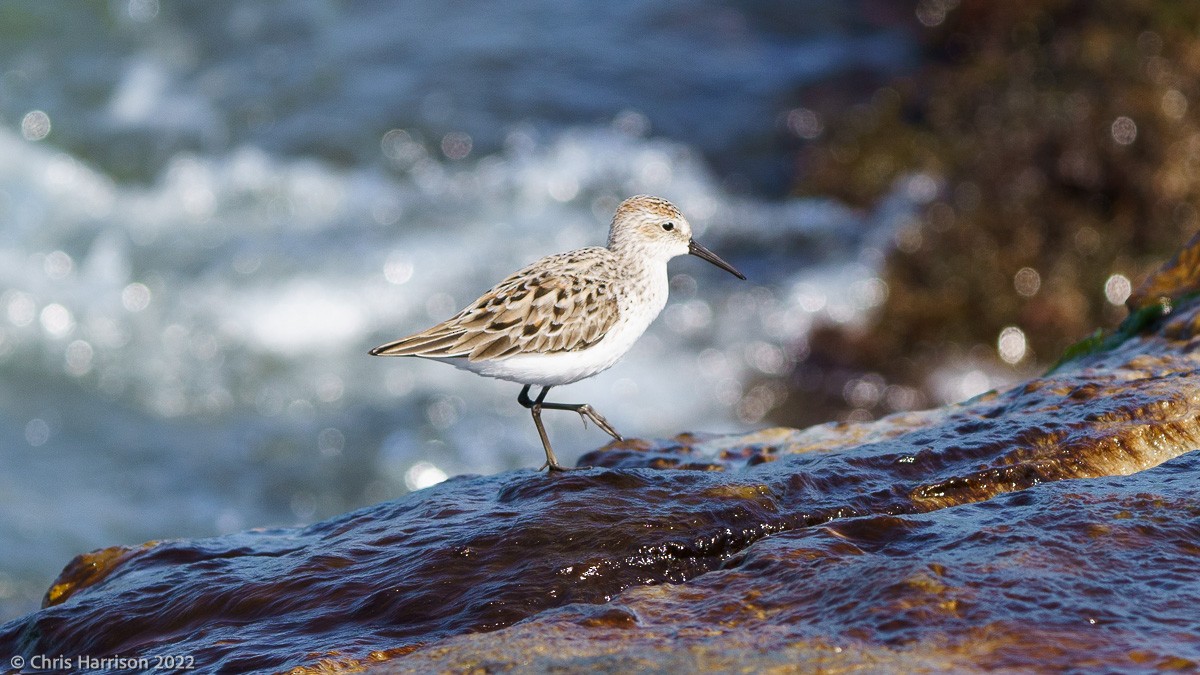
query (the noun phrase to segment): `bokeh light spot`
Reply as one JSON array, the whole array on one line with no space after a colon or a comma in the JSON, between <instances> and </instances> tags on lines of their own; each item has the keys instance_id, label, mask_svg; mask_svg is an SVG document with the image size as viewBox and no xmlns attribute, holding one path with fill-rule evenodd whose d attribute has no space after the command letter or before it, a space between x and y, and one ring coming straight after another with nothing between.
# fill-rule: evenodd
<instances>
[{"instance_id":1,"label":"bokeh light spot","mask_svg":"<svg viewBox=\"0 0 1200 675\"><path fill-rule=\"evenodd\" d=\"M316 390L318 399L326 403L332 403L338 401L343 397L345 390L345 386L342 378L334 374L327 374L318 380L316 384Z\"/></svg>"},{"instance_id":2,"label":"bokeh light spot","mask_svg":"<svg viewBox=\"0 0 1200 675\"><path fill-rule=\"evenodd\" d=\"M420 461L413 464L404 474L405 485L411 490L420 490L437 484L446 480L448 476L442 469L427 461Z\"/></svg>"},{"instance_id":3,"label":"bokeh light spot","mask_svg":"<svg viewBox=\"0 0 1200 675\"><path fill-rule=\"evenodd\" d=\"M341 454L345 445L345 438L343 434L340 430L331 427L322 430L318 435L318 449L322 456L327 457L334 457Z\"/></svg>"},{"instance_id":4,"label":"bokeh light spot","mask_svg":"<svg viewBox=\"0 0 1200 675\"><path fill-rule=\"evenodd\" d=\"M306 491L302 491L294 494L291 499L289 505L295 517L301 521L309 521L315 516L318 506L316 497L310 492Z\"/></svg>"},{"instance_id":5,"label":"bokeh light spot","mask_svg":"<svg viewBox=\"0 0 1200 675\"><path fill-rule=\"evenodd\" d=\"M27 423L25 429L25 437L30 446L35 447L39 447L45 444L49 440L50 432L49 426L46 421L40 418L34 418Z\"/></svg>"},{"instance_id":6,"label":"bokeh light spot","mask_svg":"<svg viewBox=\"0 0 1200 675\"><path fill-rule=\"evenodd\" d=\"M128 7L128 13L131 19L138 22L143 23L151 21L159 14L160 8L159 0L130 0Z\"/></svg>"},{"instance_id":7,"label":"bokeh light spot","mask_svg":"<svg viewBox=\"0 0 1200 675\"><path fill-rule=\"evenodd\" d=\"M885 389L885 382L881 375L872 373L859 378L855 378L847 381L843 388L843 399L854 408L869 408L874 406L882 399Z\"/></svg>"},{"instance_id":8,"label":"bokeh light spot","mask_svg":"<svg viewBox=\"0 0 1200 675\"><path fill-rule=\"evenodd\" d=\"M813 111L805 108L797 108L790 111L787 116L787 125L789 130L798 137L809 140L819 138L824 130L824 126L817 114Z\"/></svg>"},{"instance_id":9,"label":"bokeh light spot","mask_svg":"<svg viewBox=\"0 0 1200 675\"><path fill-rule=\"evenodd\" d=\"M626 110L619 113L615 118L612 125L619 131L632 137L642 137L649 133L650 129L650 123L648 118L644 114L631 110Z\"/></svg>"},{"instance_id":10,"label":"bokeh light spot","mask_svg":"<svg viewBox=\"0 0 1200 675\"><path fill-rule=\"evenodd\" d=\"M65 367L67 372L72 375L79 376L85 375L91 370L94 351L90 343L83 340L75 340L68 345L65 354Z\"/></svg>"},{"instance_id":11,"label":"bokeh light spot","mask_svg":"<svg viewBox=\"0 0 1200 675\"><path fill-rule=\"evenodd\" d=\"M921 0L916 7L915 12L917 18L921 24L927 27L933 27L940 26L945 20L949 12L959 4L959 0Z\"/></svg>"},{"instance_id":12,"label":"bokeh light spot","mask_svg":"<svg viewBox=\"0 0 1200 675\"><path fill-rule=\"evenodd\" d=\"M34 319L36 315L36 304L32 296L23 292L15 291L8 294L7 306L6 309L9 321L15 326L21 327L29 325Z\"/></svg>"},{"instance_id":13,"label":"bokeh light spot","mask_svg":"<svg viewBox=\"0 0 1200 675\"><path fill-rule=\"evenodd\" d=\"M460 160L466 158L471 152L473 145L473 141L470 135L463 132L450 132L443 137L441 144L441 148L445 156L452 160Z\"/></svg>"},{"instance_id":14,"label":"bokeh light spot","mask_svg":"<svg viewBox=\"0 0 1200 675\"><path fill-rule=\"evenodd\" d=\"M122 304L129 312L139 312L147 308L151 299L151 292L147 286L139 282L135 282L126 286L122 291L121 296Z\"/></svg>"},{"instance_id":15,"label":"bokeh light spot","mask_svg":"<svg viewBox=\"0 0 1200 675\"><path fill-rule=\"evenodd\" d=\"M1024 332L1015 326L1009 326L1002 330L997 341L998 352L1002 360L1009 364L1015 365L1025 358L1027 351L1027 341Z\"/></svg>"},{"instance_id":16,"label":"bokeh light spot","mask_svg":"<svg viewBox=\"0 0 1200 675\"><path fill-rule=\"evenodd\" d=\"M426 417L430 424L436 429L443 430L452 426L458 421L459 413L458 407L452 397L440 397L426 407Z\"/></svg>"},{"instance_id":17,"label":"bokeh light spot","mask_svg":"<svg viewBox=\"0 0 1200 675\"><path fill-rule=\"evenodd\" d=\"M1108 302L1114 305L1123 305L1132 293L1132 286L1130 281L1125 275L1117 273L1110 276L1105 283L1105 295Z\"/></svg>"},{"instance_id":18,"label":"bokeh light spot","mask_svg":"<svg viewBox=\"0 0 1200 675\"><path fill-rule=\"evenodd\" d=\"M1161 103L1163 113L1168 117L1177 120L1182 119L1186 113L1188 108L1188 100L1179 90L1171 89L1164 94Z\"/></svg>"},{"instance_id":19,"label":"bokeh light spot","mask_svg":"<svg viewBox=\"0 0 1200 675\"><path fill-rule=\"evenodd\" d=\"M877 277L872 277L853 282L849 289L851 296L856 307L862 310L870 309L881 305L886 299L888 295L888 286L885 281Z\"/></svg>"},{"instance_id":20,"label":"bokeh light spot","mask_svg":"<svg viewBox=\"0 0 1200 675\"><path fill-rule=\"evenodd\" d=\"M973 369L963 374L958 383L958 391L959 397L963 400L969 399L982 394L991 389L991 382L987 374L977 369Z\"/></svg>"},{"instance_id":21,"label":"bokeh light spot","mask_svg":"<svg viewBox=\"0 0 1200 675\"><path fill-rule=\"evenodd\" d=\"M413 277L414 267L408 255L400 251L394 251L388 257L385 262L383 271L386 280L390 283L396 285L400 285L409 281Z\"/></svg>"},{"instance_id":22,"label":"bokeh light spot","mask_svg":"<svg viewBox=\"0 0 1200 675\"><path fill-rule=\"evenodd\" d=\"M931 175L921 173L911 177L905 182L904 189L907 197L911 200L919 204L926 204L932 201L937 195L939 191L939 187L938 183Z\"/></svg>"},{"instance_id":23,"label":"bokeh light spot","mask_svg":"<svg viewBox=\"0 0 1200 675\"><path fill-rule=\"evenodd\" d=\"M1122 116L1115 119L1111 126L1111 133L1113 138L1118 144L1125 145L1132 144L1136 139L1138 131L1136 124L1130 117Z\"/></svg>"},{"instance_id":24,"label":"bokeh light spot","mask_svg":"<svg viewBox=\"0 0 1200 675\"><path fill-rule=\"evenodd\" d=\"M33 141L39 141L44 139L51 131L51 122L49 117L44 111L38 110L28 112L22 119L21 126L22 135L26 140Z\"/></svg>"},{"instance_id":25,"label":"bokeh light spot","mask_svg":"<svg viewBox=\"0 0 1200 675\"><path fill-rule=\"evenodd\" d=\"M73 260L69 255L59 249L46 255L42 265L47 277L53 280L61 280L69 276L73 268Z\"/></svg>"},{"instance_id":26,"label":"bokeh light spot","mask_svg":"<svg viewBox=\"0 0 1200 675\"><path fill-rule=\"evenodd\" d=\"M551 197L560 202L568 202L576 197L580 188L578 180L572 176L561 174L551 178L548 184L548 191Z\"/></svg>"},{"instance_id":27,"label":"bokeh light spot","mask_svg":"<svg viewBox=\"0 0 1200 675\"><path fill-rule=\"evenodd\" d=\"M43 329L52 337L58 338L66 335L74 328L74 320L69 310L60 304L53 303L43 308L39 316Z\"/></svg>"},{"instance_id":28,"label":"bokeh light spot","mask_svg":"<svg viewBox=\"0 0 1200 675\"><path fill-rule=\"evenodd\" d=\"M409 132L402 129L392 129L385 133L381 140L381 149L384 155L398 168L409 168L421 160L426 158L428 154L424 145Z\"/></svg>"},{"instance_id":29,"label":"bokeh light spot","mask_svg":"<svg viewBox=\"0 0 1200 675\"><path fill-rule=\"evenodd\" d=\"M1040 274L1032 268L1028 267L1024 267L1017 272L1014 276L1014 287L1017 293L1025 297L1031 297L1039 291L1041 283Z\"/></svg>"}]
</instances>

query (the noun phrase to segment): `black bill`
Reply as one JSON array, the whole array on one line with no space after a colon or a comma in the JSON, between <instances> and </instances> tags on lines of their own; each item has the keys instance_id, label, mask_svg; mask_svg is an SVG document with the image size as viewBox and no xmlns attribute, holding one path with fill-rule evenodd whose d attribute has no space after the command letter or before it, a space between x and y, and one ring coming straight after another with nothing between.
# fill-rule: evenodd
<instances>
[{"instance_id":1,"label":"black bill","mask_svg":"<svg viewBox=\"0 0 1200 675\"><path fill-rule=\"evenodd\" d=\"M731 265L703 246L694 240L689 240L689 253L705 260L724 270L725 270L745 281L746 277Z\"/></svg>"}]
</instances>

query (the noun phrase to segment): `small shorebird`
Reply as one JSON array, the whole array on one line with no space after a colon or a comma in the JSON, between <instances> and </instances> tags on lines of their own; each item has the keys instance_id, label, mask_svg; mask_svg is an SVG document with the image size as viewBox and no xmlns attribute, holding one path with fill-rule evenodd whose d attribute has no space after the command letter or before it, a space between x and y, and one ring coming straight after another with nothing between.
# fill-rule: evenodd
<instances>
[{"instance_id":1,"label":"small shorebird","mask_svg":"<svg viewBox=\"0 0 1200 675\"><path fill-rule=\"evenodd\" d=\"M645 195L630 198L619 204L610 227L608 247L590 247L546 257L507 277L458 314L424 331L371 349L371 356L414 356L440 361L477 374L524 384L517 401L531 411L546 454L544 469L566 471L557 461L541 419L542 409L575 411L617 440L624 440L603 417L589 405L545 402L549 389L588 378L611 367L628 351L666 304L669 288L666 262L682 254L696 255L744 280L744 274L692 239L690 224L677 208L667 200ZM542 388L534 400L528 394L534 385Z\"/></svg>"}]
</instances>

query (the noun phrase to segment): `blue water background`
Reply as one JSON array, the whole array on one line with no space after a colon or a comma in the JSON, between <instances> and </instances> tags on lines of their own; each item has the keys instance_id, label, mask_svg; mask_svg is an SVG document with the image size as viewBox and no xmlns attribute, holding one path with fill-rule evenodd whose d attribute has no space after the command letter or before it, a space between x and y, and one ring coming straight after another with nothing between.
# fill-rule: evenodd
<instances>
[{"instance_id":1,"label":"blue water background","mask_svg":"<svg viewBox=\"0 0 1200 675\"><path fill-rule=\"evenodd\" d=\"M782 393L772 377L788 372L814 322L858 322L887 295L877 265L914 202L932 195L929 178L915 177L875 209L859 212L827 200L788 198L796 147L821 128L803 105L807 85L844 86L914 67L914 47L889 3L824 1L579 3L539 0L504 3L316 1L227 3L116 1L5 3L0 12L0 621L31 610L59 570L74 554L109 545L307 522L398 495L448 475L538 466L542 452L528 413L514 403L519 388L432 363L369 358L366 349L443 319L504 275L544 254L603 242L614 205L630 193L656 193L676 201L692 219L699 240L741 268L751 279L742 283L694 258L672 262L672 303L625 361L599 377L556 391L558 398L591 402L628 435L654 437L686 430L722 432L756 428ZM567 462L608 440L567 413L546 418L561 458Z\"/></svg>"}]
</instances>

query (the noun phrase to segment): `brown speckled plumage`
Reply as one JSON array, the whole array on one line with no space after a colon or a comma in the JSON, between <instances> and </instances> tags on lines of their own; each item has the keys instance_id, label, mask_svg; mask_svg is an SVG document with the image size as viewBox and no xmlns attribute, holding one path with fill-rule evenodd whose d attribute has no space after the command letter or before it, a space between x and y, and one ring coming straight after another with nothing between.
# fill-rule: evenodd
<instances>
[{"instance_id":1,"label":"brown speckled plumage","mask_svg":"<svg viewBox=\"0 0 1200 675\"><path fill-rule=\"evenodd\" d=\"M562 470L552 450L540 417L542 409L572 410L589 420L618 440L622 437L589 405L545 402L550 387L578 381L606 370L623 357L667 303L667 261L684 253L698 256L744 279L738 271L692 239L690 223L672 203L658 197L636 196L619 204L611 224L607 247L591 247L546 257L507 277L458 314L426 330L372 349L371 355L420 357L440 360L482 375L525 384L518 401L532 412L551 470ZM535 400L527 395L534 384L543 388Z\"/></svg>"},{"instance_id":2,"label":"brown speckled plumage","mask_svg":"<svg viewBox=\"0 0 1200 675\"><path fill-rule=\"evenodd\" d=\"M509 276L455 316L424 331L379 347L372 352L381 355L409 355L431 357L465 357L472 361L505 358L516 354L569 352L586 349L600 341L619 318L619 301L616 280L624 276L611 252L603 248L586 248L545 258Z\"/></svg>"}]
</instances>

